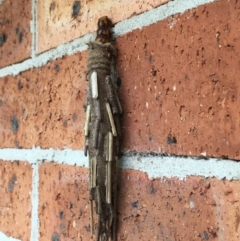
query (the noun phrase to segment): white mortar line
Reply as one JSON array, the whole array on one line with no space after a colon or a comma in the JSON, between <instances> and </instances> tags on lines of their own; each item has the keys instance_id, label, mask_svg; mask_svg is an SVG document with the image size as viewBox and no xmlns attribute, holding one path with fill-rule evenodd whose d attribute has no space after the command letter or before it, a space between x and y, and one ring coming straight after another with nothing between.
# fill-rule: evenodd
<instances>
[{"instance_id":1,"label":"white mortar line","mask_svg":"<svg viewBox=\"0 0 240 241\"><path fill-rule=\"evenodd\" d=\"M240 180L240 163L232 160L228 160L213 158L207 160L190 157L164 156L138 155L124 155L119 162L119 167L123 169L131 169L146 172L150 179L157 178L165 178L163 177L171 178L175 177L180 179L184 179L189 176L201 176L206 178L215 177L218 179L236 180ZM47 162L52 161L59 164L75 165L81 167L88 167L88 158L84 156L83 151L67 149L62 150L46 149L42 149L38 148L28 149L0 149L0 159L8 161L20 160L21 161L26 161L33 165L36 165L36 157L41 163L43 160Z\"/></svg>"},{"instance_id":2,"label":"white mortar line","mask_svg":"<svg viewBox=\"0 0 240 241\"><path fill-rule=\"evenodd\" d=\"M240 162L229 160L210 158L206 160L189 157L165 156L143 156L138 155L136 156L123 156L120 164L120 168L125 169L132 169L141 171L147 173L150 179L159 178L171 178L176 177L182 180L189 176L201 176L207 178L214 177L218 179L236 180L240 180Z\"/></svg>"},{"instance_id":3,"label":"white mortar line","mask_svg":"<svg viewBox=\"0 0 240 241\"><path fill-rule=\"evenodd\" d=\"M0 69L0 78L9 75L16 75L23 71L36 67L40 67L44 65L49 61L54 60L65 55L71 55L78 52L81 52L87 49L86 43L94 39L95 33L87 34L80 38L74 40L68 43L62 44L57 47L35 57L36 52L37 36L37 20L35 16L35 20L32 22L31 27L34 34L33 39L33 53L32 55L33 59L29 59L19 63L9 66ZM115 38L122 35L132 31L149 25L157 22L175 14L179 13L183 13L188 10L214 1L215 0L175 0L167 3L151 10L147 11L143 13L125 20L115 25L114 32L114 36ZM34 5L32 11L36 10L36 5L35 0L31 0Z\"/></svg>"},{"instance_id":4,"label":"white mortar line","mask_svg":"<svg viewBox=\"0 0 240 241\"><path fill-rule=\"evenodd\" d=\"M22 241L19 239L15 239L11 237L6 236L3 232L0 231L0 240L3 241ZM1 5L1 1L0 3Z\"/></svg>"},{"instance_id":5,"label":"white mortar line","mask_svg":"<svg viewBox=\"0 0 240 241\"><path fill-rule=\"evenodd\" d=\"M33 241L38 241L39 235L39 220L38 213L39 195L38 189L39 185L39 165L37 159L32 165L32 182L31 201L32 206L31 219L31 236L30 240Z\"/></svg>"},{"instance_id":6,"label":"white mortar line","mask_svg":"<svg viewBox=\"0 0 240 241\"><path fill-rule=\"evenodd\" d=\"M19 63L5 67L1 69L0 70L0 77L3 77L9 75L16 75L23 71L34 68L35 67L36 68L40 67L44 65L49 61L54 60L61 57L65 55L70 55L78 52L82 52L87 49L87 47L86 43L94 39L95 34L88 34L71 42L64 44L58 46L57 48L50 50L31 59L26 60L20 63Z\"/></svg>"},{"instance_id":7,"label":"white mortar line","mask_svg":"<svg viewBox=\"0 0 240 241\"><path fill-rule=\"evenodd\" d=\"M87 157L84 156L84 152L83 151L67 149L61 150L51 149L53 148L47 149L42 149L39 147L34 147L31 149L22 149L8 148L0 149L0 159L5 160L11 161L15 160L26 161L33 165L36 164L36 159L39 159L38 163L44 161L48 162L53 161L59 164L75 165L84 167L84 166L88 167L88 161Z\"/></svg>"},{"instance_id":8,"label":"white mortar line","mask_svg":"<svg viewBox=\"0 0 240 241\"><path fill-rule=\"evenodd\" d=\"M182 14L188 10L195 8L201 5L202 5L216 1L217 0L173 0L175 1L170 1L165 4L158 7L150 10L138 15L134 16L129 19L124 20L116 25L114 29L114 36L115 38L122 35L132 31L136 29L140 29L143 27L149 26L150 25L167 18L178 13Z\"/></svg>"}]
</instances>

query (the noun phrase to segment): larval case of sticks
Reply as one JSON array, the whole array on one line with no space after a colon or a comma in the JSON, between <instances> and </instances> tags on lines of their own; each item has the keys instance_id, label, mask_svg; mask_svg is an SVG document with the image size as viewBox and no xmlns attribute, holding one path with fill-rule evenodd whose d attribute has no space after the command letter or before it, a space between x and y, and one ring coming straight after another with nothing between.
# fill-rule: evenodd
<instances>
[{"instance_id":1,"label":"larval case of sticks","mask_svg":"<svg viewBox=\"0 0 240 241\"><path fill-rule=\"evenodd\" d=\"M117 89L116 85L117 81L115 61L117 56L117 52L115 48L111 43L111 35L110 28L112 24L108 17L104 16L98 20L98 27L96 39L88 44L87 81L88 79L86 114L86 119L84 128L85 140L85 155L89 155L89 185L90 215L90 225L92 234L94 234L96 241L117 241L117 232L116 228L117 216L117 164L120 151L120 141L121 137L120 116L122 113L122 108L117 93Z\"/></svg>"}]
</instances>

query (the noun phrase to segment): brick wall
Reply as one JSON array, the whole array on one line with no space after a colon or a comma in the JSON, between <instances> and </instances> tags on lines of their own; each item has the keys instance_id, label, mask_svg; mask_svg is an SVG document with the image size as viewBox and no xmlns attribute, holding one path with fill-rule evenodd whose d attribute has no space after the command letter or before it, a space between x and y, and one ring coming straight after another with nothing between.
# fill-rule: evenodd
<instances>
[{"instance_id":1,"label":"brick wall","mask_svg":"<svg viewBox=\"0 0 240 241\"><path fill-rule=\"evenodd\" d=\"M120 97L124 109L123 122L123 156L120 161L119 183L118 240L145 241L215 240L224 241L238 241L240 232L240 163L240 118L239 85L240 67L240 1L187 0L115 1L59 1L1 0L0 5L0 208L0 241L50 241L90 240L88 193L88 161L83 154L83 127L85 118L83 107L85 99L86 82L85 77L87 49L86 43L94 38L97 19L103 15L108 15L115 24L114 30L115 44L119 52L118 69L122 82Z\"/></svg>"}]
</instances>

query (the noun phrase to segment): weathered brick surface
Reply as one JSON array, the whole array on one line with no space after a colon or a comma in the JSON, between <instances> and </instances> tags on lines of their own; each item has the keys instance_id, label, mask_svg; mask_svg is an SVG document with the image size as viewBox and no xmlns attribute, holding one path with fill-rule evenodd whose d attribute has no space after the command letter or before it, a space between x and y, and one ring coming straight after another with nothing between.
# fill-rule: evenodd
<instances>
[{"instance_id":1,"label":"weathered brick surface","mask_svg":"<svg viewBox=\"0 0 240 241\"><path fill-rule=\"evenodd\" d=\"M31 56L31 35L30 31L31 9L31 0L16 0L12 1L4 0L0 4L0 67L6 66L14 63L19 62Z\"/></svg>"},{"instance_id":2,"label":"weathered brick surface","mask_svg":"<svg viewBox=\"0 0 240 241\"><path fill-rule=\"evenodd\" d=\"M23 241L30 241L31 221L31 202L32 174L32 170L30 165L25 162L21 162L17 161L13 162L8 162L0 160L0 231L4 233L9 236L19 239Z\"/></svg>"},{"instance_id":3,"label":"weathered brick surface","mask_svg":"<svg viewBox=\"0 0 240 241\"><path fill-rule=\"evenodd\" d=\"M90 240L89 219L88 196L88 176L87 169L64 165L58 165L51 163L45 163L39 167L39 208L40 230L40 241L55 240L62 240L66 241L75 240Z\"/></svg>"},{"instance_id":4,"label":"weathered brick surface","mask_svg":"<svg viewBox=\"0 0 240 241\"><path fill-rule=\"evenodd\" d=\"M123 144L125 150L144 152L149 151L182 155L203 155L220 157L222 156L236 159L240 159L239 147L240 141L240 128L239 115L240 111L239 98L240 84L239 80L240 70L239 60L240 44L239 27L240 23L240 2L227 1L223 0L202 6L187 12L181 16L177 15L142 29L131 32L117 39L117 45L120 56L118 63L120 76L122 77L121 97L124 103L124 137Z\"/></svg>"},{"instance_id":5,"label":"weathered brick surface","mask_svg":"<svg viewBox=\"0 0 240 241\"><path fill-rule=\"evenodd\" d=\"M219 1L190 11L181 16L176 16L157 23L141 30L137 30L117 39L117 46L119 50L119 74L122 79L122 85L120 92L124 110L123 120L124 130L123 148L129 151L170 153L180 155L203 155L239 159L239 108L238 94L240 86L238 79L239 71L239 65L238 54L240 46L240 39L237 33L240 12L238 3ZM30 147L39 145L44 148L83 148L83 137L82 133L84 120L83 104L85 100L85 88L86 52L55 60L41 68L25 72L16 77L6 77L0 80L2 95L0 103L1 113L1 141L2 147Z\"/></svg>"},{"instance_id":6,"label":"weathered brick surface","mask_svg":"<svg viewBox=\"0 0 240 241\"><path fill-rule=\"evenodd\" d=\"M239 240L239 204L240 198L239 193L240 183L236 181L221 181L214 179L206 179L199 177L190 177L183 181L174 178L170 179L154 180L149 180L146 174L136 171L131 170L127 171L119 171L118 240L144 241L153 240L190 240L194 241L209 240L228 240L235 241ZM87 170L77 167L71 167L63 165L55 165L51 163L40 166L40 200L39 205L40 227L40 241L50 240L57 237L61 240L73 240L77 238L80 240L90 240L89 223L88 186L88 177Z\"/></svg>"},{"instance_id":7,"label":"weathered brick surface","mask_svg":"<svg viewBox=\"0 0 240 241\"><path fill-rule=\"evenodd\" d=\"M126 0L118 1L98 1L100 0L78 1L71 0L59 1L46 0L44 1L38 1L38 7L37 5L38 13L38 51L42 52L61 44L70 41L87 33L93 32L96 28L97 19L102 16L108 15L112 20L114 24L122 20L126 19L135 14L138 14L153 8L169 1L170 0L152 0L148 1L138 0L130 1Z\"/></svg>"},{"instance_id":8,"label":"weathered brick surface","mask_svg":"<svg viewBox=\"0 0 240 241\"><path fill-rule=\"evenodd\" d=\"M44 148L74 148L81 149L83 140L82 136L84 119L85 119L83 106L85 101L85 91L86 87L85 72L86 67L85 54L79 54L73 56L61 58L48 64L41 68L27 71L22 73L15 77L8 76L0 80L0 89L1 93L0 102L0 123L1 128L0 133L1 147L19 147L30 148L34 145Z\"/></svg>"},{"instance_id":9,"label":"weathered brick surface","mask_svg":"<svg viewBox=\"0 0 240 241\"><path fill-rule=\"evenodd\" d=\"M130 171L121 171L120 177L119 210L118 216L119 220L119 240L127 240L136 241L141 240L146 241L161 240L175 240L182 241L189 240L193 241L214 240L228 240L235 241L239 240L239 234L240 230L239 223L239 204L240 198L239 194L240 183L237 181L221 181L214 179L206 179L198 177L190 177L183 181L174 178L170 179L154 180L149 180L147 176L142 172Z\"/></svg>"},{"instance_id":10,"label":"weathered brick surface","mask_svg":"<svg viewBox=\"0 0 240 241\"><path fill-rule=\"evenodd\" d=\"M127 151L167 153L181 155L202 155L240 159L239 148L240 140L239 131L239 61L240 39L239 35L240 17L240 2L222 0L167 19L140 30L134 31L115 40L119 51L119 74L122 79L121 98L124 107L123 126L123 149ZM189 177L184 180L173 178L149 180L146 174L131 170L119 170L118 240L176 240L181 241L224 240L239 241L240 224L239 195L240 181L220 181L213 178ZM44 67L23 72L16 77L8 76L0 79L0 148L9 147L30 148L34 145L43 147L83 149L84 104L86 84L85 78L86 62L86 52L49 62ZM74 166L60 165L52 163L43 163L39 168L39 241L58 240L90 240L88 192L88 176L87 169ZM114 7L109 3L101 3L97 1L81 2L80 13L72 17L72 7L78 8L77 3L71 0L58 2L38 1L39 31L39 50L43 51L80 36L96 28L96 20L107 9L114 23L126 18L134 13L139 13L166 1L126 4L125 0L114 3ZM30 240L31 214L32 170L29 164L22 162L10 162L0 161L0 231L7 235L25 241ZM31 36L29 30L30 10L30 1L4 1L0 6L0 34L6 34L6 41L0 48L0 67L22 60L30 56L30 48Z\"/></svg>"}]
</instances>

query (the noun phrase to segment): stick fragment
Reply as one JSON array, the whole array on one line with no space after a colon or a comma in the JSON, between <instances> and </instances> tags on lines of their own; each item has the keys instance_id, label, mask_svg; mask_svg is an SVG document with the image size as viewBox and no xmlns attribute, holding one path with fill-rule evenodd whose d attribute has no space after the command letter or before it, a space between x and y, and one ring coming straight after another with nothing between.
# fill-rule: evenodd
<instances>
[{"instance_id":1,"label":"stick fragment","mask_svg":"<svg viewBox=\"0 0 240 241\"><path fill-rule=\"evenodd\" d=\"M92 163L92 159L89 158L89 181L90 197L90 226L91 234L92 236L94 232L93 227L94 222L93 215L93 204L92 189L92 170L93 172Z\"/></svg>"},{"instance_id":2,"label":"stick fragment","mask_svg":"<svg viewBox=\"0 0 240 241\"><path fill-rule=\"evenodd\" d=\"M85 137L84 151L84 155L87 156L88 150L88 146L89 148L88 143L88 139L89 138Z\"/></svg>"},{"instance_id":3,"label":"stick fragment","mask_svg":"<svg viewBox=\"0 0 240 241\"><path fill-rule=\"evenodd\" d=\"M97 203L97 207L98 221L96 233L96 240L99 241L100 235L101 219L102 210L101 205L102 205L101 202L101 197L99 188L97 185L96 189Z\"/></svg>"},{"instance_id":4,"label":"stick fragment","mask_svg":"<svg viewBox=\"0 0 240 241\"><path fill-rule=\"evenodd\" d=\"M110 161L112 161L113 151L113 136L111 132L109 132L108 138L109 136L108 144L109 142L108 147L108 161L112 162Z\"/></svg>"},{"instance_id":5,"label":"stick fragment","mask_svg":"<svg viewBox=\"0 0 240 241\"><path fill-rule=\"evenodd\" d=\"M91 79L91 83L92 97L93 99L97 99L98 97L98 87L97 76L97 72L95 71L93 71L90 78Z\"/></svg>"},{"instance_id":6,"label":"stick fragment","mask_svg":"<svg viewBox=\"0 0 240 241\"><path fill-rule=\"evenodd\" d=\"M91 200L90 203L90 225L91 235L95 234L94 233L94 227L92 226L94 226L93 211L93 200Z\"/></svg>"},{"instance_id":7,"label":"stick fragment","mask_svg":"<svg viewBox=\"0 0 240 241\"><path fill-rule=\"evenodd\" d=\"M114 196L113 197L113 218L114 216L113 223L113 230L112 235L113 233L113 237L112 241L117 241L117 186L118 170L118 156L115 156L116 166L115 172L114 175L113 193Z\"/></svg>"},{"instance_id":8,"label":"stick fragment","mask_svg":"<svg viewBox=\"0 0 240 241\"><path fill-rule=\"evenodd\" d=\"M91 165L92 163L91 168L91 188L97 187L96 186L96 172L97 162L96 157L93 157L91 161Z\"/></svg>"},{"instance_id":9,"label":"stick fragment","mask_svg":"<svg viewBox=\"0 0 240 241\"><path fill-rule=\"evenodd\" d=\"M111 80L110 76L107 76L105 80L106 84L108 99L112 108L113 115L114 114L115 114L119 113L118 106L118 104L116 100L116 92L114 88L114 86Z\"/></svg>"},{"instance_id":10,"label":"stick fragment","mask_svg":"<svg viewBox=\"0 0 240 241\"><path fill-rule=\"evenodd\" d=\"M111 192L112 194L111 189L112 185L111 180L111 162L108 162L106 165L107 180L106 187L106 200L108 204L111 204Z\"/></svg>"},{"instance_id":11,"label":"stick fragment","mask_svg":"<svg viewBox=\"0 0 240 241\"><path fill-rule=\"evenodd\" d=\"M100 102L98 99L94 101L95 103L95 112L97 119L101 121L102 117L101 116L100 106Z\"/></svg>"},{"instance_id":12,"label":"stick fragment","mask_svg":"<svg viewBox=\"0 0 240 241\"><path fill-rule=\"evenodd\" d=\"M113 117L110 106L108 102L106 102L106 107L108 114L112 130L112 132L113 136L117 136L117 133Z\"/></svg>"},{"instance_id":13,"label":"stick fragment","mask_svg":"<svg viewBox=\"0 0 240 241\"><path fill-rule=\"evenodd\" d=\"M94 148L97 149L98 147L98 138L99 130L100 120L96 119L94 129Z\"/></svg>"},{"instance_id":14,"label":"stick fragment","mask_svg":"<svg viewBox=\"0 0 240 241\"><path fill-rule=\"evenodd\" d=\"M88 136L89 128L90 117L91 109L91 105L87 105L86 115L86 119L84 129L84 135L87 136Z\"/></svg>"}]
</instances>

